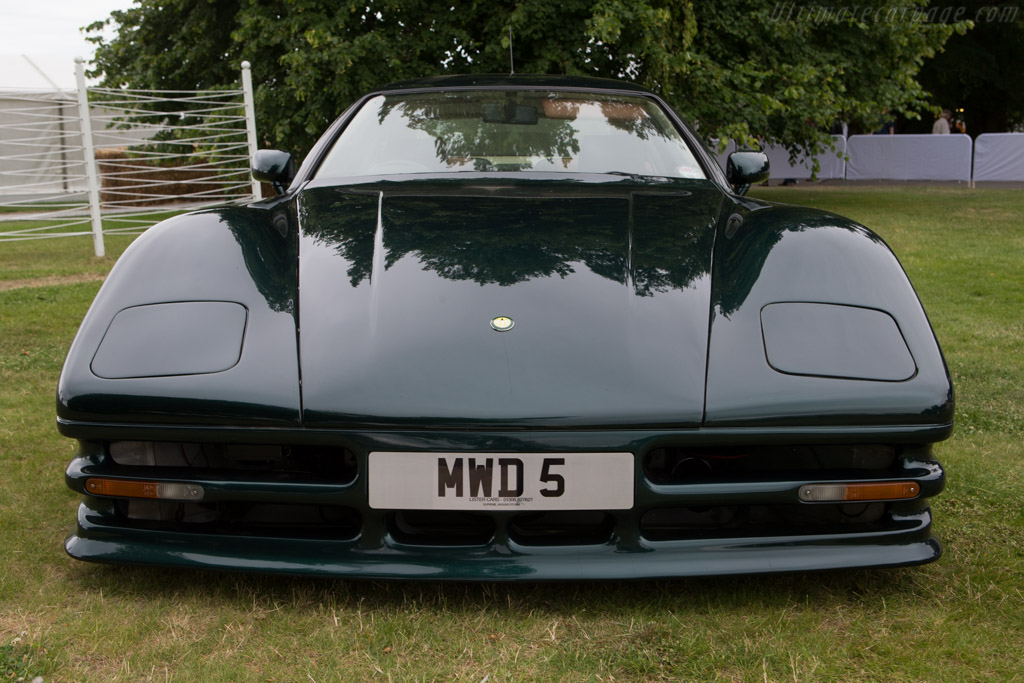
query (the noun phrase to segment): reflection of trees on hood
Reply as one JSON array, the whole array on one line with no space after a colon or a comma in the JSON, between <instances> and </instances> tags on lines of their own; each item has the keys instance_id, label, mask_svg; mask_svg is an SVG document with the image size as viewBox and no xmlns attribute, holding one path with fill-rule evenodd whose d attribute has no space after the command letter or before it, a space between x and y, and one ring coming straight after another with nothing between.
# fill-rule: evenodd
<instances>
[{"instance_id":1,"label":"reflection of trees on hood","mask_svg":"<svg viewBox=\"0 0 1024 683\"><path fill-rule=\"evenodd\" d=\"M583 196L507 196L450 194L440 187L424 187L421 195L385 194L381 211L384 228L385 267L390 269L407 257L415 257L423 268L449 280L467 280L483 285L507 286L543 277L566 277L582 266L605 278L624 285L629 282L637 295L644 296L690 287L696 279L709 274L715 226L722 194L709 186L682 193L606 193ZM347 273L354 287L371 278L378 205L378 193L357 194L326 188L307 192L301 219L303 231L317 242L331 247L347 262ZM561 185L552 183L545 191L556 191Z\"/></svg>"},{"instance_id":2,"label":"reflection of trees on hood","mask_svg":"<svg viewBox=\"0 0 1024 683\"><path fill-rule=\"evenodd\" d=\"M288 218L284 209L256 212L239 208L226 208L216 210L240 246L245 264L253 282L272 310L294 314L297 280L295 271L296 247L294 225Z\"/></svg>"},{"instance_id":3,"label":"reflection of trees on hood","mask_svg":"<svg viewBox=\"0 0 1024 683\"><path fill-rule=\"evenodd\" d=\"M757 211L745 213L746 220L735 236L721 240L716 248L717 252L715 285L712 294L714 304L720 314L728 317L741 307L760 277L765 263L773 248L789 233L819 228L843 229L858 233L876 242L885 244L877 235L864 228L839 217L817 210L798 207L763 207L768 210L763 215Z\"/></svg>"},{"instance_id":4,"label":"reflection of trees on hood","mask_svg":"<svg viewBox=\"0 0 1024 683\"><path fill-rule=\"evenodd\" d=\"M331 247L350 264L347 273L354 288L371 276L377 218L378 193L336 193L332 191L308 191L301 194L303 200L299 207L299 222L303 233L312 237L316 243Z\"/></svg>"},{"instance_id":5,"label":"reflection of trees on hood","mask_svg":"<svg viewBox=\"0 0 1024 683\"><path fill-rule=\"evenodd\" d=\"M386 263L388 268L411 253L418 258L424 268L452 280L471 280L481 285L492 284L506 286L540 277L564 277L575 272L573 264L594 262L603 275L619 282L624 281L626 269L625 202L613 199L591 200L589 207L577 199L538 200L533 198L463 197L389 197L385 194L384 213ZM583 231L573 221L582 213L596 210L609 215L609 220Z\"/></svg>"},{"instance_id":6,"label":"reflection of trees on hood","mask_svg":"<svg viewBox=\"0 0 1024 683\"><path fill-rule=\"evenodd\" d=\"M633 200L633 221L635 226L633 244L633 287L638 295L649 296L654 293L687 288L698 278L710 272L715 227L720 209L721 195L711 191L700 191L687 196L666 196L654 194L635 194Z\"/></svg>"}]
</instances>

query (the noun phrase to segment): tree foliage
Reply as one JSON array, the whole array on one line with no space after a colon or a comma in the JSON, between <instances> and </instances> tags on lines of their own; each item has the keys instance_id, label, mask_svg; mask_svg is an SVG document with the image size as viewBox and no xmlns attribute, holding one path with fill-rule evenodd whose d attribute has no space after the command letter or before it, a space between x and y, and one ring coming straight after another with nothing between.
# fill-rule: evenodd
<instances>
[{"instance_id":1,"label":"tree foliage","mask_svg":"<svg viewBox=\"0 0 1024 683\"><path fill-rule=\"evenodd\" d=\"M967 132L972 135L990 132L1005 132L1024 124L1024 71L1019 66L1024 58L1024 9L1016 2L993 2L989 0L966 0L956 5L961 17L972 21L974 27L965 33L951 37L940 54L925 62L919 80L932 95L937 108L963 109L954 115L965 120ZM942 0L932 0L931 9L948 12L949 5ZM929 116L920 126L919 132L930 132L932 120ZM914 129L908 126L906 132Z\"/></svg>"},{"instance_id":2,"label":"tree foliage","mask_svg":"<svg viewBox=\"0 0 1024 683\"><path fill-rule=\"evenodd\" d=\"M916 77L924 59L932 57L952 33L968 25L926 21L919 12L924 0L869 0L858 4L858 14L835 14L830 7L763 0L724 0L712 3L683 0L475 0L440 3L427 0L293 0L282 4L255 0L137 0L138 6L115 12L105 21L120 27L110 42L98 37L94 74L102 77L104 85L164 89L198 89L236 84L241 60L252 62L259 132L265 144L304 153L324 128L362 93L392 81L448 73L508 73L512 54L515 72L587 75L633 80L660 93L709 138L734 138L749 144L756 137L803 151L828 140L829 129L839 119L873 128L884 108L912 116L929 105Z\"/></svg>"}]
</instances>

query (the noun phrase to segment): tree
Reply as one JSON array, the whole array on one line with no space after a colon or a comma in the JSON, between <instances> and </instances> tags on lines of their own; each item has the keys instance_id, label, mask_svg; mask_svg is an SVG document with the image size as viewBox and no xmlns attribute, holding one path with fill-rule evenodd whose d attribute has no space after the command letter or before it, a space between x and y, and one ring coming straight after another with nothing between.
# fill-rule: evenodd
<instances>
[{"instance_id":1,"label":"tree","mask_svg":"<svg viewBox=\"0 0 1024 683\"><path fill-rule=\"evenodd\" d=\"M961 18L971 20L974 27L962 34L952 36L939 54L924 63L918 80L930 92L936 109L964 110L956 116L965 120L967 133L974 135L989 132L1006 132L1024 124L1024 71L1019 66L1024 58L1024 11L1018 3L995 3L990 0L968 0L956 6ZM948 14L949 5L942 0L933 0L929 9L937 12L937 19L956 17ZM932 117L906 126L906 132L931 132Z\"/></svg>"},{"instance_id":2,"label":"tree","mask_svg":"<svg viewBox=\"0 0 1024 683\"><path fill-rule=\"evenodd\" d=\"M829 142L828 131L838 119L873 128L884 108L914 116L929 105L916 77L923 61L934 54L952 33L968 25L921 21L922 0L870 0L854 10L762 0L698 3L691 0L474 0L463 2L344 0L293 0L287 3L265 3L258 0L137 0L140 4L89 27L93 32L107 22L119 26L117 36L108 42L99 37L94 73L105 85L168 89L198 89L236 84L239 64L245 58L253 63L258 129L266 144L304 153L324 128L362 93L391 81L447 73L508 72L512 55L516 72L585 75L634 80L660 93L707 137L783 143L794 153Z\"/></svg>"}]
</instances>

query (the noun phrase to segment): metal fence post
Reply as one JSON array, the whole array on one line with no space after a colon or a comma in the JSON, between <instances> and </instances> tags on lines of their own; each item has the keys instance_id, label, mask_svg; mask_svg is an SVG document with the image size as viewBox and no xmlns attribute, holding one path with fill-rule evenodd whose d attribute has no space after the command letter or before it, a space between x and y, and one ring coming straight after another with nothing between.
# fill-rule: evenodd
<instances>
[{"instance_id":1,"label":"metal fence post","mask_svg":"<svg viewBox=\"0 0 1024 683\"><path fill-rule=\"evenodd\" d=\"M99 178L98 170L95 158L90 114L84 72L84 59L78 56L75 60L78 104L80 118L89 195L90 212L95 254L99 258L105 255L102 221L100 207Z\"/></svg>"},{"instance_id":2,"label":"metal fence post","mask_svg":"<svg viewBox=\"0 0 1024 683\"><path fill-rule=\"evenodd\" d=\"M249 61L241 62L243 95L249 155L251 160L258 148L257 142L253 90L251 72L251 65ZM251 182L253 198L257 200L262 199L262 189L259 181L253 178Z\"/></svg>"}]
</instances>

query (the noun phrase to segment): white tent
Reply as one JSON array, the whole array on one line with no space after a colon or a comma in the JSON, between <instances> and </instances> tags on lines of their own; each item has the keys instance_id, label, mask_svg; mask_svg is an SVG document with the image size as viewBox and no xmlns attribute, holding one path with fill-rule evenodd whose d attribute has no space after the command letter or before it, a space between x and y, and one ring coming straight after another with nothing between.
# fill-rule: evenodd
<instances>
[{"instance_id":1,"label":"white tent","mask_svg":"<svg viewBox=\"0 0 1024 683\"><path fill-rule=\"evenodd\" d=\"M37 91L0 89L0 193L5 199L13 195L56 195L84 191L86 187L84 161L77 99L74 91L47 90Z\"/></svg>"}]
</instances>

